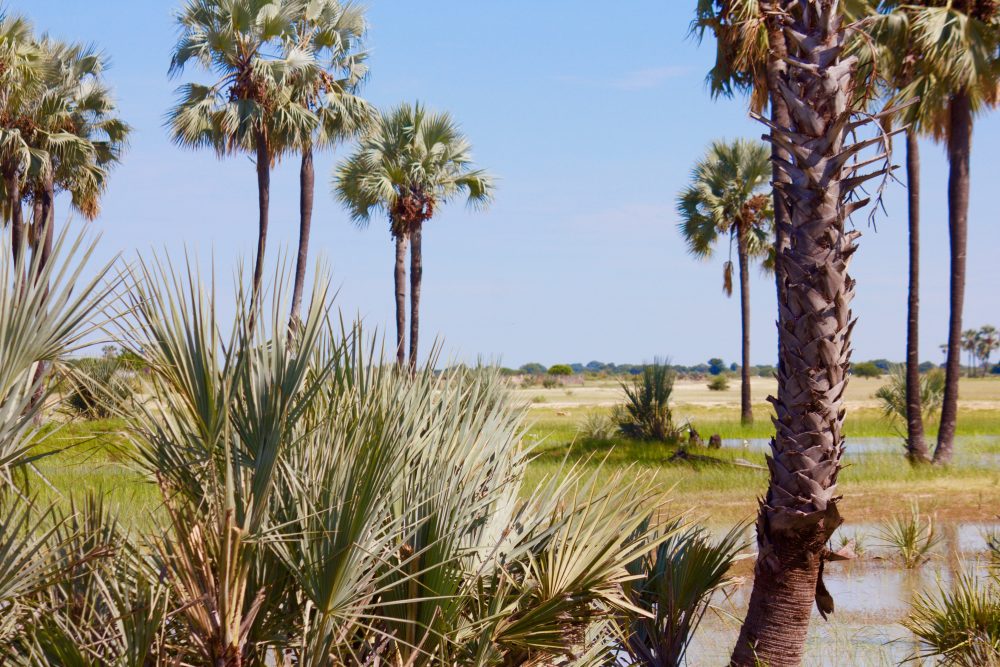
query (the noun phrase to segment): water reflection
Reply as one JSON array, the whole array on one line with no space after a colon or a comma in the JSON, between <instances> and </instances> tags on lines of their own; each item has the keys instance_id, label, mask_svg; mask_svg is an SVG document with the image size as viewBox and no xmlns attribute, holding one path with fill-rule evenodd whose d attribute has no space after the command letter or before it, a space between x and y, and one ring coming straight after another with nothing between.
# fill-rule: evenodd
<instances>
[{"instance_id":1,"label":"water reflection","mask_svg":"<svg viewBox=\"0 0 1000 667\"><path fill-rule=\"evenodd\" d=\"M900 567L889 549L877 542L877 526L869 524L853 524L842 529L846 535L861 535L868 547L864 557L851 562L831 564L826 569L824 580L836 603L836 611L829 621L824 621L815 610L807 645L806 666L827 667L897 665L919 654L920 648L916 641L900 624L916 595L937 590L939 586L949 587L959 571L974 572L985 577L987 560L985 532L1000 529L1000 524L941 522L939 527L944 537L930 562L910 570ZM753 583L748 580L731 591L717 593L712 601L719 612L707 614L692 643L688 664L694 667L725 664L738 634L739 624L745 612ZM922 665L920 660L908 664Z\"/></svg>"}]
</instances>

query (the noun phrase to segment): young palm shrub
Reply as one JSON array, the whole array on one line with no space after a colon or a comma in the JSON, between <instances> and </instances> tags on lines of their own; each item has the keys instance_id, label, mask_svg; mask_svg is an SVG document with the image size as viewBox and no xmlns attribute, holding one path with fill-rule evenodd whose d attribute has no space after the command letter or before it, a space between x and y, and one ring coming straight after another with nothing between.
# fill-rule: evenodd
<instances>
[{"instance_id":1,"label":"young palm shrub","mask_svg":"<svg viewBox=\"0 0 1000 667\"><path fill-rule=\"evenodd\" d=\"M1000 664L1000 584L995 575L983 581L970 572L962 572L949 588L940 584L936 593L918 595L912 604L909 616L903 621L903 625L919 639L923 648L923 657L939 659L942 664L958 667L995 667Z\"/></svg>"},{"instance_id":2,"label":"young palm shrub","mask_svg":"<svg viewBox=\"0 0 1000 667\"><path fill-rule=\"evenodd\" d=\"M921 515L918 506L914 504L908 516L897 516L882 523L877 534L884 546L894 549L904 567L910 569L917 567L928 560L932 551L941 541L941 536L936 533L932 517Z\"/></svg>"},{"instance_id":3,"label":"young palm shrub","mask_svg":"<svg viewBox=\"0 0 1000 667\"><path fill-rule=\"evenodd\" d=\"M919 448L913 447L907 436L908 405L907 398L907 372L904 366L891 372L888 382L876 391L875 398L879 400L883 413L903 439L908 455L913 462L920 462ZM919 377L919 385L922 422L926 423L932 420L940 410L943 400L945 384L945 375L942 369L935 369Z\"/></svg>"},{"instance_id":4,"label":"young palm shrub","mask_svg":"<svg viewBox=\"0 0 1000 667\"><path fill-rule=\"evenodd\" d=\"M699 624L709 607L712 594L733 581L728 574L740 551L747 546L745 538L746 525L738 525L714 543L703 528L683 526L678 519L666 526L669 537L629 567L638 578L626 584L626 589L637 607L645 611L646 615L633 615L631 626L623 629L626 650L635 664L651 667L674 667L684 664L687 649Z\"/></svg>"},{"instance_id":5,"label":"young palm shrub","mask_svg":"<svg viewBox=\"0 0 1000 667\"><path fill-rule=\"evenodd\" d=\"M621 388L625 396L619 427L626 436L635 438L664 441L676 435L670 405L670 400L676 375L665 361L657 360L643 367L643 372L629 381L621 381Z\"/></svg>"},{"instance_id":6,"label":"young palm shrub","mask_svg":"<svg viewBox=\"0 0 1000 667\"><path fill-rule=\"evenodd\" d=\"M118 358L100 357L102 358L88 358L66 364L65 379L66 392L62 403L73 414L89 419L102 419L110 417L120 411L124 402L133 392L134 384L126 374Z\"/></svg>"},{"instance_id":7,"label":"young palm shrub","mask_svg":"<svg viewBox=\"0 0 1000 667\"><path fill-rule=\"evenodd\" d=\"M380 362L379 350L355 328L336 328L330 323L327 280L317 280L310 307L290 336L284 300L275 296L270 312L251 320L248 295L240 293L241 315L224 331L215 311L213 295L195 275L178 273L167 263L141 264L130 308L135 321L121 333L123 346L145 356L154 400L136 408L128 420L138 463L161 488L166 518L151 547L168 599L165 628L156 634L155 655L189 664L304 665L555 664L575 653L601 655L607 636L600 623L637 611L623 589L632 576L627 566L664 538L645 526L661 500L650 480L630 473L613 476L583 467L567 470L522 501L521 485L529 454L520 448L522 413L506 396L505 385L497 372L459 371L438 376L429 367L414 374Z\"/></svg>"}]
</instances>

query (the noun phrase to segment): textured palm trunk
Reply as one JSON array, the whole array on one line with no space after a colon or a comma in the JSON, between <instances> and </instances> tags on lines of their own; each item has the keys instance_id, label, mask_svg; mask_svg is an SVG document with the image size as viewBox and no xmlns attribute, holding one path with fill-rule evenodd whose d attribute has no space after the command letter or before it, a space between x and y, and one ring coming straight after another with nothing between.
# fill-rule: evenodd
<instances>
[{"instance_id":1,"label":"textured palm trunk","mask_svg":"<svg viewBox=\"0 0 1000 667\"><path fill-rule=\"evenodd\" d=\"M32 258L33 263L37 256L38 272L39 277L49 261L53 249L54 219L53 210L55 197L54 184L50 176L44 183L42 193L34 202L31 240ZM49 364L43 361L37 364L33 381L36 385L31 404L33 408L42 400L44 393L42 381L49 370ZM36 420L41 423L42 415L39 411L36 416Z\"/></svg>"},{"instance_id":2,"label":"textured palm trunk","mask_svg":"<svg viewBox=\"0 0 1000 667\"><path fill-rule=\"evenodd\" d=\"M746 425L753 423L750 377L750 297L748 245L746 231L741 225L738 235L737 243L740 278L741 320L742 340L741 397L741 422Z\"/></svg>"},{"instance_id":3,"label":"textured palm trunk","mask_svg":"<svg viewBox=\"0 0 1000 667\"><path fill-rule=\"evenodd\" d=\"M256 146L256 165L258 192L259 222L257 249L254 269L251 298L252 306L250 321L251 327L259 304L263 273L267 235L269 223L270 156L266 134L262 131L258 131L255 138Z\"/></svg>"},{"instance_id":4,"label":"textured palm trunk","mask_svg":"<svg viewBox=\"0 0 1000 667\"><path fill-rule=\"evenodd\" d=\"M307 269L309 242L314 200L314 191L315 177L313 151L311 146L305 146L302 151L300 174L300 224L298 248L292 300L290 321L293 327L298 324L301 308L301 304L304 287L305 275Z\"/></svg>"},{"instance_id":5,"label":"textured palm trunk","mask_svg":"<svg viewBox=\"0 0 1000 667\"><path fill-rule=\"evenodd\" d=\"M918 139L914 132L908 130L906 143L907 153L908 215L909 221L909 274L907 328L906 385L907 446L908 457L913 462L926 462L929 458L924 431L919 366L919 306L920 198L920 163Z\"/></svg>"},{"instance_id":6,"label":"textured palm trunk","mask_svg":"<svg viewBox=\"0 0 1000 667\"><path fill-rule=\"evenodd\" d=\"M7 177L6 182L6 187L8 195L8 202L10 209L10 219L12 248L12 256L16 264L21 256L21 252L25 244L24 231L23 212L21 202L21 195L20 182L17 175Z\"/></svg>"},{"instance_id":7,"label":"textured palm trunk","mask_svg":"<svg viewBox=\"0 0 1000 667\"><path fill-rule=\"evenodd\" d=\"M396 331L396 338L397 342L396 351L397 364L401 369L404 365L406 358L405 338L406 320L406 273L407 235L403 233L395 233L395 259L394 272Z\"/></svg>"},{"instance_id":8,"label":"textured palm trunk","mask_svg":"<svg viewBox=\"0 0 1000 667\"><path fill-rule=\"evenodd\" d=\"M933 461L938 464L947 464L952 460L956 425L961 369L962 325L965 289L971 141L973 122L971 104L968 94L963 90L952 95L949 107L948 149L949 167L949 232L951 269L949 330L945 388L940 419L940 426Z\"/></svg>"},{"instance_id":9,"label":"textured palm trunk","mask_svg":"<svg viewBox=\"0 0 1000 667\"><path fill-rule=\"evenodd\" d=\"M776 432L768 459L769 483L757 520L758 556L749 608L731 659L732 665L782 667L800 665L814 600L823 614L833 612L833 603L822 582L823 561L833 558L824 545L842 521L838 510L837 481L843 449L844 394L850 363L850 333L854 323L850 306L855 286L847 271L858 233L845 230L845 217L866 201L845 203L853 188L884 170L862 175L846 164L864 145L847 143L857 125L851 122L852 79L857 59L840 57L845 35L835 3L825 0L799 0L788 5L788 66L777 85L791 113L788 127L765 121L771 129L770 140L788 152L789 161L777 160L785 177L774 184L789 211L788 241L780 256L784 281L780 295L778 320L781 333L778 395L769 399L774 404Z\"/></svg>"},{"instance_id":10,"label":"textured palm trunk","mask_svg":"<svg viewBox=\"0 0 1000 667\"><path fill-rule=\"evenodd\" d=\"M779 82L785 75L786 69L787 46L779 11L786 1L778 2L760 2L761 11L766 17L766 27L768 36L769 54L766 70L769 94L771 122L780 127L789 127L791 123L788 107L780 92ZM782 254L788 243L789 212L776 187L773 192L773 202L775 231L774 250L775 264L774 268L777 300L782 303L785 281L781 263ZM787 151L777 144L772 142L772 182L777 183L786 181L787 177L779 166L779 162L787 162L789 158ZM781 331L779 326L778 333L779 367L780 361Z\"/></svg>"},{"instance_id":11,"label":"textured palm trunk","mask_svg":"<svg viewBox=\"0 0 1000 667\"><path fill-rule=\"evenodd\" d=\"M419 317L422 277L422 224L416 224L412 231L410 253L411 262L410 279L411 285L410 340L409 361L411 370L416 370L418 355Z\"/></svg>"}]
</instances>

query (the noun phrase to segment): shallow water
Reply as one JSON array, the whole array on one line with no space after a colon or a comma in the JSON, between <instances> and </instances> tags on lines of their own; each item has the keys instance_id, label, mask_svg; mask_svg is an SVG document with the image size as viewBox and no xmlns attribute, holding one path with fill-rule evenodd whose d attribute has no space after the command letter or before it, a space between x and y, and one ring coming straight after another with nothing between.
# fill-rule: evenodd
<instances>
[{"instance_id":1,"label":"shallow water","mask_svg":"<svg viewBox=\"0 0 1000 667\"><path fill-rule=\"evenodd\" d=\"M903 453L903 439L899 437L866 437L852 438L848 437L846 441L845 456L850 457L866 454L877 453ZM745 449L753 452L770 451L769 439L758 438L748 440L738 439L723 439L723 447L731 449ZM960 455L963 450L963 443L975 442L980 445L1000 445L1000 435L978 435L974 436L956 436L955 452ZM998 459L998 454L982 455L992 463L996 463Z\"/></svg>"},{"instance_id":2,"label":"shallow water","mask_svg":"<svg viewBox=\"0 0 1000 667\"><path fill-rule=\"evenodd\" d=\"M920 646L900 624L916 594L936 592L939 586L947 588L960 571L985 573L986 553L986 532L1000 530L1000 524L941 522L939 529L944 538L935 550L934 557L922 566L908 570L900 567L888 548L879 544L876 525L856 524L843 527L842 532L849 537L859 535L867 548L864 556L854 561L827 564L824 580L836 603L836 612L825 622L814 608L804 666L828 667L897 665L919 654ZM750 579L714 596L713 605L695 636L689 653L688 664L694 667L725 664L738 634L739 623L745 612L752 585ZM925 664L918 661L907 664Z\"/></svg>"}]
</instances>

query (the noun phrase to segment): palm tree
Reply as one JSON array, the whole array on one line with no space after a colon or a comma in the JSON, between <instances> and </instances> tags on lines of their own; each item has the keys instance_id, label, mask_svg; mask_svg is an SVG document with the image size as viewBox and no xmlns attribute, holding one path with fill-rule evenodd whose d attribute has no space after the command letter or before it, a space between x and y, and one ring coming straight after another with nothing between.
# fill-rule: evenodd
<instances>
[{"instance_id":1,"label":"palm tree","mask_svg":"<svg viewBox=\"0 0 1000 667\"><path fill-rule=\"evenodd\" d=\"M758 555L749 607L730 663L741 667L762 664L778 667L800 664L813 604L826 616L834 607L821 575L823 561L831 558L825 544L842 521L838 508L837 484L843 450L844 395L850 363L850 337L853 321L850 304L855 284L847 272L858 232L846 230L846 217L867 202L851 198L855 189L870 178L883 176L888 166L856 157L860 151L883 140L851 142L856 130L872 120L871 116L854 117L867 101L855 97L870 87L856 85L857 58L844 54L847 28L838 5L822 0L798 0L789 4L784 20L787 25L789 60L778 87L790 110L792 124L786 127L761 118L770 128L769 139L785 148L791 160L778 162L787 179L775 185L790 211L788 242L780 259L789 278L779 306L779 326L782 330L778 393L774 401L776 431L768 461L769 485L759 511L757 525Z\"/></svg>"},{"instance_id":2,"label":"palm tree","mask_svg":"<svg viewBox=\"0 0 1000 667\"><path fill-rule=\"evenodd\" d=\"M169 72L173 76L181 75L188 63L193 62L216 77L212 84L188 83L178 89L179 101L169 112L167 121L174 141L181 146L214 149L220 158L240 151L253 154L256 165L258 196L258 236L251 297L256 304L260 295L269 219L270 173L273 164L287 147L283 142L290 136L304 136L315 130L318 120L305 106L293 103L291 82L302 79L314 64L308 52L302 49L284 50L284 43L295 40L295 29L302 5L298 0L189 0L177 17L180 35L172 56Z\"/></svg>"},{"instance_id":3,"label":"palm tree","mask_svg":"<svg viewBox=\"0 0 1000 667\"><path fill-rule=\"evenodd\" d=\"M991 357L994 351L1000 349L1000 333L997 328L991 325L985 325L978 331L978 354L981 364L983 377L989 372L989 365Z\"/></svg>"},{"instance_id":4,"label":"palm tree","mask_svg":"<svg viewBox=\"0 0 1000 667\"><path fill-rule=\"evenodd\" d=\"M409 360L412 368L417 364L420 292L422 276L422 228L440 206L462 195L470 206L482 210L492 201L494 186L492 177L482 170L473 168L470 144L450 114L428 112L422 104L402 104L380 116L373 130L362 141L357 151L338 167L335 177L335 190L338 198L349 210L354 221L360 225L367 225L376 211L382 211L389 216L391 233L396 243L395 282L397 338L397 362L401 367L405 361L405 261L407 242L411 244L411 303Z\"/></svg>"},{"instance_id":5,"label":"palm tree","mask_svg":"<svg viewBox=\"0 0 1000 667\"><path fill-rule=\"evenodd\" d=\"M906 167L908 194L908 251L909 255L908 278L907 329L905 381L906 389L907 456L912 463L929 462L930 456L925 437L919 355L920 196L920 161L918 136L932 134L939 115L936 100L919 97L902 112L902 121L909 127L906 136ZM876 5L865 8L871 20L867 32L878 49L861 48L858 54L872 66L876 66L891 96L901 94L917 80L933 82L933 73L927 66L912 38L910 5L894 0L881 0Z\"/></svg>"},{"instance_id":6,"label":"palm tree","mask_svg":"<svg viewBox=\"0 0 1000 667\"><path fill-rule=\"evenodd\" d=\"M971 139L975 115L997 104L1000 92L997 85L998 49L1000 42L1000 12L994 2L983 0L958 0L942 3L930 0L906 4L900 14L906 19L907 38L919 55L920 67L910 83L899 91L899 99L921 98L922 115L928 117L928 130L936 139L945 141L949 162L949 231L951 262L949 330L945 393L933 462L947 464L953 455L962 349L962 318L965 293Z\"/></svg>"},{"instance_id":7,"label":"palm tree","mask_svg":"<svg viewBox=\"0 0 1000 667\"><path fill-rule=\"evenodd\" d=\"M317 116L318 124L315 130L289 139L289 145L301 153L300 180L300 230L291 309L293 325L298 322L307 264L315 184L314 149L334 146L357 135L369 127L375 115L374 109L356 94L367 74L366 53L360 48L367 29L363 6L332 0L320 0L301 7L295 23L294 37L285 45L290 58L293 50L309 54L314 66L303 70L298 80L292 82L294 92L291 99Z\"/></svg>"},{"instance_id":8,"label":"palm tree","mask_svg":"<svg viewBox=\"0 0 1000 667\"><path fill-rule=\"evenodd\" d=\"M107 58L89 46L55 42L45 38L38 43L51 62L51 69L46 79L35 121L38 130L34 146L38 167L27 184L26 193L32 205L31 245L44 265L51 253L53 240L53 206L58 192L70 193L72 206L87 219L94 219L100 210L100 198L106 188L110 170L119 163L127 143L130 127L118 117L116 104L102 74L107 65Z\"/></svg>"},{"instance_id":9,"label":"palm tree","mask_svg":"<svg viewBox=\"0 0 1000 667\"><path fill-rule=\"evenodd\" d=\"M977 359L977 353L979 332L974 329L968 329L962 332L961 341L961 346L963 351L967 352L968 358L968 371L969 377L973 377L976 373Z\"/></svg>"},{"instance_id":10,"label":"palm tree","mask_svg":"<svg viewBox=\"0 0 1000 667\"><path fill-rule=\"evenodd\" d=\"M714 142L703 159L697 163L692 172L692 183L679 194L677 207L682 220L678 226L691 254L700 258L710 257L720 236L729 236L731 258L732 244L736 246L739 268L742 338L741 419L745 425L753 422L750 380L750 304L749 265L751 260L768 258L773 226L773 212L770 206L770 198L763 190L769 185L772 167L769 148L760 142L738 140L731 142ZM731 260L724 264L724 290L729 297L733 294L733 264Z\"/></svg>"}]
</instances>

